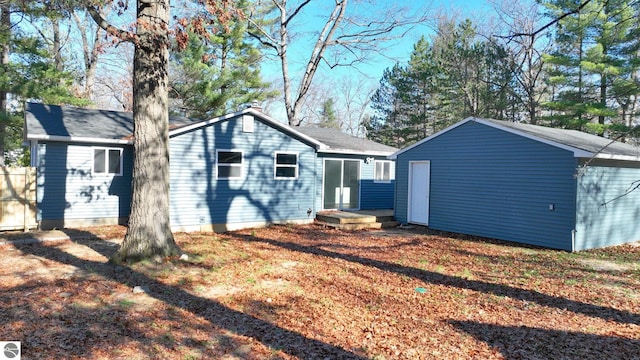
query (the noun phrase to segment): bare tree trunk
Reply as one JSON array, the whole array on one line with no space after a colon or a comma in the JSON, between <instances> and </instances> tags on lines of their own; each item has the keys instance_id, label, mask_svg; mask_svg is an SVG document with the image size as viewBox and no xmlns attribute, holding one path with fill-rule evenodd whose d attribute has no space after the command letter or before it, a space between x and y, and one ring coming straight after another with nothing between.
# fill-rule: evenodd
<instances>
[{"instance_id":1,"label":"bare tree trunk","mask_svg":"<svg viewBox=\"0 0 640 360\"><path fill-rule=\"evenodd\" d=\"M5 74L9 63L9 44L11 32L10 9L9 1L4 1L0 3L0 33L3 41L0 45L0 67ZM8 94L7 89L0 89L0 166L5 166L6 130L8 123L9 115L7 111Z\"/></svg>"},{"instance_id":2,"label":"bare tree trunk","mask_svg":"<svg viewBox=\"0 0 640 360\"><path fill-rule=\"evenodd\" d=\"M84 62L85 78L85 82L82 91L82 96L87 99L91 100L95 100L95 96L94 92L99 53L99 46L101 42L100 37L101 27L96 27L92 44L89 43L89 39L87 35L88 27L85 20L80 19L76 11L72 11L72 15L81 35Z\"/></svg>"},{"instance_id":3,"label":"bare tree trunk","mask_svg":"<svg viewBox=\"0 0 640 360\"><path fill-rule=\"evenodd\" d=\"M52 50L54 58L55 67L57 71L62 72L64 67L61 50L62 47L60 37L60 29L59 18L55 17L51 19L53 37Z\"/></svg>"},{"instance_id":4,"label":"bare tree trunk","mask_svg":"<svg viewBox=\"0 0 640 360\"><path fill-rule=\"evenodd\" d=\"M354 9L353 14L364 15L351 18L346 17L349 0L335 0L327 3L327 18L317 31L317 37L313 45L309 47L309 53L304 71L299 78L299 87L292 87L292 77L288 56L289 46L301 31L296 31L296 26L300 26L300 30L312 32L311 28L314 24L307 22L300 25L292 25L292 20L300 15L312 1L308 0L297 1L290 7L287 0L273 0L265 2L255 1L257 8L268 3L272 8L268 12L275 11L278 15L273 29L257 16L248 18L251 27L248 33L263 45L275 51L280 61L283 83L284 100L289 126L299 126L303 121L302 115L306 99L321 62L325 62L330 69L339 66L351 66L366 61L368 53L380 52L380 47L383 43L400 37L393 35L394 31L400 28L425 21L427 16L404 16L405 10L400 8L379 9L378 13L371 12L371 8L363 9L361 13ZM330 48L334 50L332 62L326 58L327 52L331 53ZM368 2L355 1L353 4L367 5ZM256 14L264 14L257 10ZM269 19L268 24L273 24Z\"/></svg>"},{"instance_id":5,"label":"bare tree trunk","mask_svg":"<svg viewBox=\"0 0 640 360\"><path fill-rule=\"evenodd\" d=\"M150 258L176 255L181 252L174 240L170 227L169 203L168 92L168 46L169 0L160 0L152 2L137 2L137 15L138 25L134 59L134 142L133 189L129 227L123 243L113 260L117 262L133 261Z\"/></svg>"}]
</instances>

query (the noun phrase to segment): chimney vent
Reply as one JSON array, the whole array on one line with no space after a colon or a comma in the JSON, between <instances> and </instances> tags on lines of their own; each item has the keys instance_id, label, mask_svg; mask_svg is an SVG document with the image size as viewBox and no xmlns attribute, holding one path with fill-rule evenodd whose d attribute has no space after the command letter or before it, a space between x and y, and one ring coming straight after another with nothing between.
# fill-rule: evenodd
<instances>
[{"instance_id":1,"label":"chimney vent","mask_svg":"<svg viewBox=\"0 0 640 360\"><path fill-rule=\"evenodd\" d=\"M249 107L250 108L260 112L262 112L262 108L259 102L258 101L254 101Z\"/></svg>"}]
</instances>

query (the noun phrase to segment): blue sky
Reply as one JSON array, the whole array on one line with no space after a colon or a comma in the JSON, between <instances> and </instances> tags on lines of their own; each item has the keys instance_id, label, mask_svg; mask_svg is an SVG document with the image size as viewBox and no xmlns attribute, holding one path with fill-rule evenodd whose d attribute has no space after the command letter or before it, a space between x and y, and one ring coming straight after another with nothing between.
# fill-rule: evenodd
<instances>
[{"instance_id":1,"label":"blue sky","mask_svg":"<svg viewBox=\"0 0 640 360\"><path fill-rule=\"evenodd\" d=\"M330 69L325 66L320 68L314 80L314 86L337 86L337 81L346 78L353 78L355 82L366 83L365 87L376 87L385 69L391 67L396 63L404 64L408 61L414 45L422 36L430 36L435 20L427 23L416 25L402 37L389 42L384 45L384 54L369 54L367 63L358 64L355 68L349 67ZM477 22L482 22L493 16L493 9L487 0L437 0L429 1L410 0L399 5L417 11L421 9L430 9L429 16L434 18L440 14L450 17L454 16L461 19L469 18ZM297 86L300 80L296 75L302 73L308 59L312 44L308 42L303 45L292 44L289 48L290 66L293 86ZM296 31L303 27L308 32L319 31L328 12L322 9L323 3L318 2L315 8L307 8L298 21ZM281 83L280 64L277 60L267 60L263 67L263 79L276 83ZM387 3L391 6L399 2L391 0L375 0L373 7L359 9L369 10L373 13L387 8ZM271 108L265 109L277 117L282 117L284 109ZM335 98L341 96L337 94L331 97ZM357 3L353 1L350 6Z\"/></svg>"}]
</instances>

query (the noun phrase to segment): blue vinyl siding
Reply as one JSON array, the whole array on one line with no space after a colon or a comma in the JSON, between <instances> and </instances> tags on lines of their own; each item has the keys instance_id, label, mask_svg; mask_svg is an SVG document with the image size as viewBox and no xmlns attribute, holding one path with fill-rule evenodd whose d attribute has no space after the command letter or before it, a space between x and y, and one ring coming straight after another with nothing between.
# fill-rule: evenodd
<instances>
[{"instance_id":1,"label":"blue vinyl siding","mask_svg":"<svg viewBox=\"0 0 640 360\"><path fill-rule=\"evenodd\" d=\"M371 161L369 164L363 163L361 174L361 209L364 210L389 209L393 209L395 181L395 161L390 161L391 171L391 181L387 183L381 182L375 182L375 161ZM384 157L375 157L375 160L388 160Z\"/></svg>"},{"instance_id":2,"label":"blue vinyl siding","mask_svg":"<svg viewBox=\"0 0 640 360\"><path fill-rule=\"evenodd\" d=\"M367 164L365 160L369 157L379 160L387 160L387 157L375 157L360 155L355 155L324 153L319 153L315 163L317 171L316 178L317 186L315 202L316 209L323 209L323 181L324 159L341 160L360 160L360 175L359 210L392 209L394 204L395 172L395 162L391 161L392 177L391 183L374 183L375 167L375 160Z\"/></svg>"},{"instance_id":3,"label":"blue vinyl siding","mask_svg":"<svg viewBox=\"0 0 640 360\"><path fill-rule=\"evenodd\" d=\"M571 232L574 227L575 211L575 175L577 163L571 152L474 122L468 122L399 155L397 161L395 214L398 221L407 222L408 188L408 173L409 161L429 159L431 168L429 215L429 226L434 229L487 237L560 249L571 250ZM549 210L549 205L553 205L553 210Z\"/></svg>"},{"instance_id":4,"label":"blue vinyl siding","mask_svg":"<svg viewBox=\"0 0 640 360\"><path fill-rule=\"evenodd\" d=\"M121 177L110 174L92 174L93 144L70 144L49 142L37 144L37 196L39 220L90 219L129 217L131 194L132 147L95 145L99 147L123 148L123 173Z\"/></svg>"},{"instance_id":5,"label":"blue vinyl siding","mask_svg":"<svg viewBox=\"0 0 640 360\"><path fill-rule=\"evenodd\" d=\"M254 131L249 133L242 132L242 122L238 117L174 136L170 139L171 193L171 226L191 226L205 224L227 224L253 222L270 222L313 219L315 215L313 200L315 188L314 175L315 151L313 147L301 142L282 132L269 126L256 118ZM216 179L216 149L239 151L243 152L243 176L239 179ZM298 153L298 179L274 179L274 157L276 151ZM312 209L312 214L308 216L307 209Z\"/></svg>"},{"instance_id":6,"label":"blue vinyl siding","mask_svg":"<svg viewBox=\"0 0 640 360\"><path fill-rule=\"evenodd\" d=\"M577 189L576 242L576 250L602 247L640 240L640 191L636 190L625 195L625 193L637 186L640 176L640 164L630 162L592 161L587 168L580 172Z\"/></svg>"}]
</instances>

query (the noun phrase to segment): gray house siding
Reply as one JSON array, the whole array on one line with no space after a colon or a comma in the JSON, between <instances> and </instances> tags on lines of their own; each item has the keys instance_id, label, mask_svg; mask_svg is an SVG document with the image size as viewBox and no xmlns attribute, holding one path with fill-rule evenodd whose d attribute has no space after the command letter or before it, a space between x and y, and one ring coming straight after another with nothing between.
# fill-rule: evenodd
<instances>
[{"instance_id":1,"label":"gray house siding","mask_svg":"<svg viewBox=\"0 0 640 360\"><path fill-rule=\"evenodd\" d=\"M576 191L574 178L577 162L571 152L474 122L469 122L398 155L397 159L395 216L398 221L407 223L409 188L408 190L409 161L430 160L430 176L429 227L435 229L481 236L567 250L571 250L571 233L574 228Z\"/></svg>"},{"instance_id":2,"label":"gray house siding","mask_svg":"<svg viewBox=\"0 0 640 360\"><path fill-rule=\"evenodd\" d=\"M339 160L355 160L359 161L360 171L359 210L392 209L394 202L395 174L395 161L391 161L391 181L387 183L374 181L375 170L375 160L384 161L388 161L386 157L380 156L353 155L329 153L318 153L315 163L316 171L316 182L317 186L315 200L315 205L316 209L320 210L324 209L323 199L324 193L324 182L323 178L324 170L324 159ZM368 157L376 159L368 163L365 161Z\"/></svg>"},{"instance_id":3,"label":"gray house siding","mask_svg":"<svg viewBox=\"0 0 640 360\"><path fill-rule=\"evenodd\" d=\"M241 118L234 118L173 136L170 140L171 194L171 222L173 227L186 230L195 228L221 230L266 223L299 221L303 222L310 221L315 217L314 200L315 187L314 148L256 119L253 133L243 133ZM217 179L216 164L216 150L230 150L243 152L243 176L239 179ZM298 177L294 179L274 179L274 157L276 152L298 153Z\"/></svg>"},{"instance_id":4,"label":"gray house siding","mask_svg":"<svg viewBox=\"0 0 640 360\"><path fill-rule=\"evenodd\" d=\"M43 228L95 224L116 223L125 221L129 214L129 208L131 197L131 182L132 150L130 146L109 146L93 144L71 144L56 142L45 142L37 144L37 190L38 216ZM100 147L119 148L123 149L123 172L121 176L109 174L92 174L93 152L94 146Z\"/></svg>"},{"instance_id":5,"label":"gray house siding","mask_svg":"<svg viewBox=\"0 0 640 360\"><path fill-rule=\"evenodd\" d=\"M636 190L626 194L630 190L637 186L640 179L640 165L636 162L608 161L598 160L590 162L588 167L582 170L578 179L577 192L577 201L575 250L580 250L615 245L633 241L640 240L640 212L640 191Z\"/></svg>"}]
</instances>

